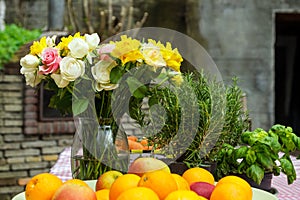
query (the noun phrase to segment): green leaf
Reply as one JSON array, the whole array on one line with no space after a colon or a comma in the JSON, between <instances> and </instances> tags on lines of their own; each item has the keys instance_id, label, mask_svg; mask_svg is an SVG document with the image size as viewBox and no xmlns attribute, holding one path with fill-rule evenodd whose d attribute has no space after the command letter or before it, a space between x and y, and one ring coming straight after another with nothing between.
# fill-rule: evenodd
<instances>
[{"instance_id":1,"label":"green leaf","mask_svg":"<svg viewBox=\"0 0 300 200\"><path fill-rule=\"evenodd\" d=\"M148 103L150 107L156 104L158 104L159 100L156 96L152 95L154 96L150 96L149 99Z\"/></svg>"},{"instance_id":2,"label":"green leaf","mask_svg":"<svg viewBox=\"0 0 300 200\"><path fill-rule=\"evenodd\" d=\"M254 164L250 166L246 171L246 175L258 184L260 184L262 180L264 177L264 170L260 167L257 165Z\"/></svg>"},{"instance_id":3,"label":"green leaf","mask_svg":"<svg viewBox=\"0 0 300 200\"><path fill-rule=\"evenodd\" d=\"M241 146L241 147L235 150L235 159L244 158L245 158L247 154L248 148L247 146Z\"/></svg>"},{"instance_id":4,"label":"green leaf","mask_svg":"<svg viewBox=\"0 0 300 200\"><path fill-rule=\"evenodd\" d=\"M251 164L255 163L256 159L257 159L255 151L254 151L251 149L249 149L246 154L246 155L245 159L248 164L251 165Z\"/></svg>"},{"instance_id":5,"label":"green leaf","mask_svg":"<svg viewBox=\"0 0 300 200\"><path fill-rule=\"evenodd\" d=\"M275 164L271 157L269 156L270 155L265 153L259 152L256 153L258 164L259 162L262 166L263 167L264 167L266 171L270 171L274 168L273 167Z\"/></svg>"},{"instance_id":6,"label":"green leaf","mask_svg":"<svg viewBox=\"0 0 300 200\"><path fill-rule=\"evenodd\" d=\"M300 137L296 136L298 135L293 135L292 139L294 143L295 144L297 149L300 150Z\"/></svg>"},{"instance_id":7,"label":"green leaf","mask_svg":"<svg viewBox=\"0 0 300 200\"><path fill-rule=\"evenodd\" d=\"M241 141L246 144L248 144L248 142L252 134L252 133L253 132L248 131L244 132L241 136Z\"/></svg>"},{"instance_id":8,"label":"green leaf","mask_svg":"<svg viewBox=\"0 0 300 200\"><path fill-rule=\"evenodd\" d=\"M85 98L83 99L75 99L72 104L73 115L75 116L80 114L84 112L87 108L89 103L89 100Z\"/></svg>"},{"instance_id":9,"label":"green leaf","mask_svg":"<svg viewBox=\"0 0 300 200\"><path fill-rule=\"evenodd\" d=\"M110 82L114 84L118 83L118 82L124 74L125 70L124 72L124 69L118 66L117 66L113 68L110 73Z\"/></svg>"},{"instance_id":10,"label":"green leaf","mask_svg":"<svg viewBox=\"0 0 300 200\"><path fill-rule=\"evenodd\" d=\"M246 164L245 160L244 160L238 165L237 172L240 174L244 173L244 168L247 167L247 162ZM232 167L231 165L230 167Z\"/></svg>"},{"instance_id":11,"label":"green leaf","mask_svg":"<svg viewBox=\"0 0 300 200\"><path fill-rule=\"evenodd\" d=\"M288 184L292 184L296 179L296 174L293 164L290 159L282 158L278 161L280 161L280 165L283 173L287 174Z\"/></svg>"},{"instance_id":12,"label":"green leaf","mask_svg":"<svg viewBox=\"0 0 300 200\"><path fill-rule=\"evenodd\" d=\"M128 77L126 81L129 87L129 89L132 95L137 98L141 98L145 97L146 94L148 90L146 86L138 80L136 78L132 77Z\"/></svg>"}]
</instances>

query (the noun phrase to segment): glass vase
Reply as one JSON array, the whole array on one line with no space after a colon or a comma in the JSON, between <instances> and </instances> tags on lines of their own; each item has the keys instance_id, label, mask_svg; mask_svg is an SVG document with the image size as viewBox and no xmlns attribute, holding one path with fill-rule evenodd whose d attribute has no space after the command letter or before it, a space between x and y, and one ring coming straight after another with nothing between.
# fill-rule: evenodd
<instances>
[{"instance_id":1,"label":"glass vase","mask_svg":"<svg viewBox=\"0 0 300 200\"><path fill-rule=\"evenodd\" d=\"M120 127L113 126L110 124L105 125L104 123L100 125L96 120L85 118L80 118L75 122L76 128L76 132L74 136L71 152L71 166L72 174L73 178L84 180L96 180L102 174L107 171L112 170L117 170L123 173L127 172L128 168L129 160L129 149L126 134Z\"/></svg>"}]
</instances>

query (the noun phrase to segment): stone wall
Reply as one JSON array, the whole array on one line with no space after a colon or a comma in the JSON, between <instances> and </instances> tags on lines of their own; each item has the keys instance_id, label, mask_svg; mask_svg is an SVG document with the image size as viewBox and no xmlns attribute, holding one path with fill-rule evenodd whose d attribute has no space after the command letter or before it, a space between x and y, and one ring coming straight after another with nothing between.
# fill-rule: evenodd
<instances>
[{"instance_id":1,"label":"stone wall","mask_svg":"<svg viewBox=\"0 0 300 200\"><path fill-rule=\"evenodd\" d=\"M274 84L275 79L274 75L275 71L274 67L275 23L275 13L296 13L300 14L300 1L294 0L272 1L244 0L245 1L235 0L202 0L199 7L200 19L199 23L200 31L207 44L207 50L217 65L222 75L225 82L228 82L231 77L235 76L239 77L241 87L246 93L248 101L248 107L253 124L253 128L261 127L268 130L274 122L274 117L275 111L274 104L275 100L274 96L275 88Z\"/></svg>"},{"instance_id":2,"label":"stone wall","mask_svg":"<svg viewBox=\"0 0 300 200\"><path fill-rule=\"evenodd\" d=\"M25 185L30 178L31 177L39 173L48 172L58 158L59 153L67 146L71 145L74 129L70 124L68 133L61 133L59 124L40 124L44 130L48 130L48 134L35 132L33 128L30 132L28 128L30 124L38 124L35 118L37 109L35 95L32 90L25 90L25 86L21 75L8 75L0 74L0 200L6 200L11 199L12 196L24 190ZM27 101L31 104L22 104ZM28 134L23 134L26 129ZM27 98L23 96L27 94ZM26 122L28 126L24 126ZM50 134L50 130L54 130Z\"/></svg>"}]
</instances>

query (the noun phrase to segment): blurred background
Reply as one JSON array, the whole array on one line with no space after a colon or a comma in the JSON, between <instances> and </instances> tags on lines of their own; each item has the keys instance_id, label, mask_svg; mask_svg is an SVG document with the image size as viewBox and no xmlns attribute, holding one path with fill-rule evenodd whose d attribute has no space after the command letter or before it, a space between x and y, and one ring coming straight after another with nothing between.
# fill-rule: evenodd
<instances>
[{"instance_id":1,"label":"blurred background","mask_svg":"<svg viewBox=\"0 0 300 200\"><path fill-rule=\"evenodd\" d=\"M292 126L296 134L300 135L300 108L299 81L298 77L300 58L300 0L273 0L269 1L251 0L102 0L0 0L0 28L3 32L5 27L13 24L29 30L35 30L44 35L59 34L63 35L78 32L87 33L98 32L102 40L118 32L138 27L162 27L172 29L188 35L200 43L210 55L216 64L226 85L235 76L239 78L239 84L244 91L247 98L247 106L252 123L252 129L259 127L268 129L275 123ZM26 88L19 72L19 58L25 55L29 45L23 44L11 58L5 60L0 67L0 190L0 199L9 199L10 195L22 191L26 178L51 167L57 158L57 154L72 141L71 135L74 131L68 120L61 124L51 122L56 116L47 116L43 110L47 109L47 98ZM10 49L0 46L0 52L3 56ZM0 44L7 40L6 36L1 35ZM31 134L45 134L39 137ZM60 133L60 137L56 135L51 133Z\"/></svg>"}]
</instances>

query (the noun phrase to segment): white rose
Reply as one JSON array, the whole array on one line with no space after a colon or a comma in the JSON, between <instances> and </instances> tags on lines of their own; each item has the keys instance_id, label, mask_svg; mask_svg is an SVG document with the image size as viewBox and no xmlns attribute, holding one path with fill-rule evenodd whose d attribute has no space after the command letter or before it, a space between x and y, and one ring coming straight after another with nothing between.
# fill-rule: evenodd
<instances>
[{"instance_id":1,"label":"white rose","mask_svg":"<svg viewBox=\"0 0 300 200\"><path fill-rule=\"evenodd\" d=\"M30 72L26 72L24 75L26 83L26 85L30 85L31 87L35 87L37 85L41 82L43 76L39 75L38 74L33 72L34 73Z\"/></svg>"},{"instance_id":2,"label":"white rose","mask_svg":"<svg viewBox=\"0 0 300 200\"><path fill-rule=\"evenodd\" d=\"M62 74L51 74L51 78L55 81L56 85L60 88L62 88L66 87L69 83L69 81L63 79L61 75Z\"/></svg>"},{"instance_id":3,"label":"white rose","mask_svg":"<svg viewBox=\"0 0 300 200\"><path fill-rule=\"evenodd\" d=\"M49 37L46 38L46 41L47 47L54 47L55 46L55 42L57 37L56 35L52 36L51 38Z\"/></svg>"},{"instance_id":4,"label":"white rose","mask_svg":"<svg viewBox=\"0 0 300 200\"><path fill-rule=\"evenodd\" d=\"M116 89L118 86L118 84L109 84L111 83L107 84L102 84L97 82L95 86L95 89L100 92L100 91L105 90L107 91Z\"/></svg>"},{"instance_id":5,"label":"white rose","mask_svg":"<svg viewBox=\"0 0 300 200\"><path fill-rule=\"evenodd\" d=\"M112 69L116 66L116 63L114 61L110 60L106 61L107 60L100 60L99 62L94 65L91 69L92 74L97 83L96 84L96 88L99 92L100 91L104 89L107 90L111 90L116 88L118 86L115 84L111 84L110 81L110 73Z\"/></svg>"},{"instance_id":6,"label":"white rose","mask_svg":"<svg viewBox=\"0 0 300 200\"><path fill-rule=\"evenodd\" d=\"M97 33L94 33L90 35L89 34L85 34L85 38L86 42L88 45L90 50L92 50L96 49L96 48L98 45L100 41L100 39Z\"/></svg>"},{"instance_id":7,"label":"white rose","mask_svg":"<svg viewBox=\"0 0 300 200\"><path fill-rule=\"evenodd\" d=\"M33 73L37 70L37 66L38 67L40 62L38 58L37 57L30 54L27 55L21 58L20 63L20 64L22 67L20 71L21 74L29 73Z\"/></svg>"},{"instance_id":8,"label":"white rose","mask_svg":"<svg viewBox=\"0 0 300 200\"><path fill-rule=\"evenodd\" d=\"M82 58L88 54L89 50L89 46L83 39L79 38L75 38L68 44L68 48L70 49L70 54L75 58Z\"/></svg>"},{"instance_id":9,"label":"white rose","mask_svg":"<svg viewBox=\"0 0 300 200\"><path fill-rule=\"evenodd\" d=\"M100 83L110 83L110 73L112 69L116 66L116 63L113 61L107 61L101 60L95 64L91 69L92 74L95 80Z\"/></svg>"},{"instance_id":10,"label":"white rose","mask_svg":"<svg viewBox=\"0 0 300 200\"><path fill-rule=\"evenodd\" d=\"M78 60L72 57L67 56L62 59L60 63L60 72L63 79L67 81L73 81L79 77L84 75L85 71L85 65L83 61L82 60Z\"/></svg>"}]
</instances>

